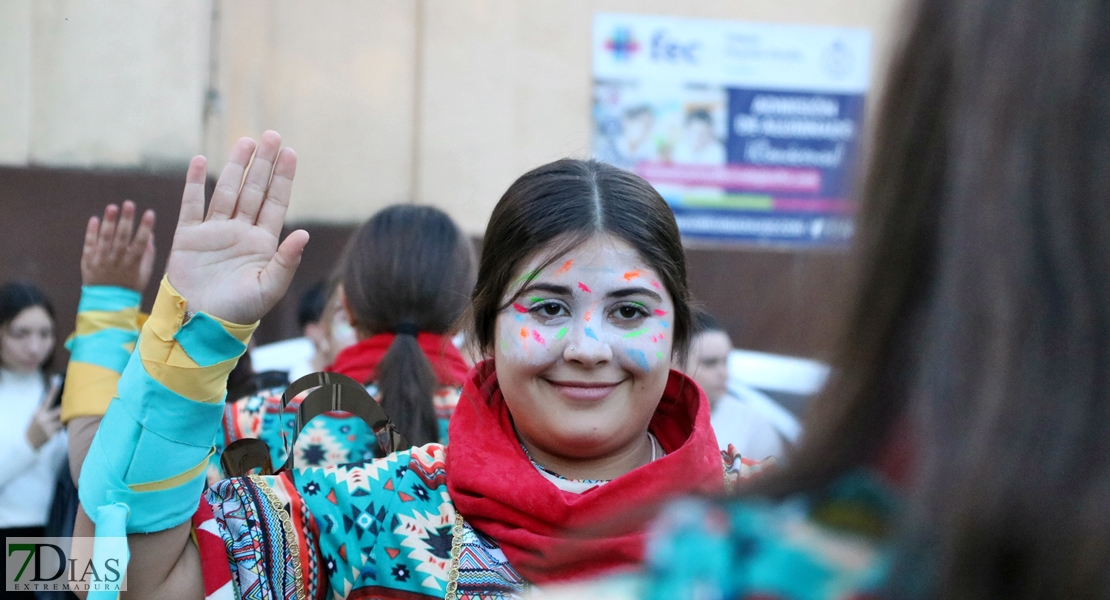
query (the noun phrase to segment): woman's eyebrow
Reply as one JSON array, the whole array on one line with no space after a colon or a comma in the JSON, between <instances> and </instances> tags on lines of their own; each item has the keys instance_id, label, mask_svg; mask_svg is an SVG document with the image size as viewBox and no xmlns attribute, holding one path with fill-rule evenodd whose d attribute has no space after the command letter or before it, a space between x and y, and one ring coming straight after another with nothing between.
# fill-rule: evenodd
<instances>
[{"instance_id":1,"label":"woman's eyebrow","mask_svg":"<svg viewBox=\"0 0 1110 600\"><path fill-rule=\"evenodd\" d=\"M527 286L520 291L518 295L523 295L527 293L536 292L544 292L555 295L571 296L572 292L571 288L567 286L548 283L537 282Z\"/></svg>"},{"instance_id":2,"label":"woman's eyebrow","mask_svg":"<svg viewBox=\"0 0 1110 600\"><path fill-rule=\"evenodd\" d=\"M662 298L659 294L647 288L639 287L630 287L628 288L622 288L608 292L605 297L614 298L623 298L636 295L643 295L652 298L657 301L661 302Z\"/></svg>"}]
</instances>

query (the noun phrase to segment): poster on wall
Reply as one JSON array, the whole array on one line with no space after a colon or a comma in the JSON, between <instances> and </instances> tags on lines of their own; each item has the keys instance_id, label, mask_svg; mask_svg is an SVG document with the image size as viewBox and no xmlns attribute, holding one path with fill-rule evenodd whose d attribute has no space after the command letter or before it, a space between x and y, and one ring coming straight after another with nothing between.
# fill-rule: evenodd
<instances>
[{"instance_id":1,"label":"poster on wall","mask_svg":"<svg viewBox=\"0 0 1110 600\"><path fill-rule=\"evenodd\" d=\"M850 196L857 165L866 91L869 83L870 35L867 30L705 20L626 14L600 14L595 17L593 35L593 156L635 172L651 182L673 208L684 239L784 247L844 247L851 238L855 205Z\"/></svg>"}]
</instances>

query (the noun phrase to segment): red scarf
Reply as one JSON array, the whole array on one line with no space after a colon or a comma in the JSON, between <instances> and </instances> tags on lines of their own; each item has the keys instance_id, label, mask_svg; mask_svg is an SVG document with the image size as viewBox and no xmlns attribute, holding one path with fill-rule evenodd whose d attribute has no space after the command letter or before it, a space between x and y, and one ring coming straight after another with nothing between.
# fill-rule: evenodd
<instances>
[{"instance_id":1,"label":"red scarf","mask_svg":"<svg viewBox=\"0 0 1110 600\"><path fill-rule=\"evenodd\" d=\"M661 401L649 427L668 454L582 495L559 490L537 471L522 449L496 379L492 359L477 365L465 387L450 424L450 444L447 449L447 487L455 507L474 528L496 540L511 564L527 581L540 584L589 577L642 563L646 530L652 514L643 507L659 507L669 499L690 494L721 495L724 491L724 474L721 456L710 423L710 408L706 397L692 380L672 370Z\"/></svg>"},{"instance_id":2,"label":"red scarf","mask_svg":"<svg viewBox=\"0 0 1110 600\"><path fill-rule=\"evenodd\" d=\"M377 377L377 368L397 335L390 333L386 333L368 337L345 349L337 355L333 364L324 370L343 374L365 384L372 382ZM431 365L440 384L458 386L464 383L470 368L448 336L420 332L416 338L418 344Z\"/></svg>"}]
</instances>

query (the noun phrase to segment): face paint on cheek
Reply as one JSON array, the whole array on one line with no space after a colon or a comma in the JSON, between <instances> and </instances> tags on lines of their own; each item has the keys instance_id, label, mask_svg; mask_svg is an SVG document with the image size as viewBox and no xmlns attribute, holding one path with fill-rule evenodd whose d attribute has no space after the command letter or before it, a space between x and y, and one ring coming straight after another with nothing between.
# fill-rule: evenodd
<instances>
[{"instance_id":1,"label":"face paint on cheek","mask_svg":"<svg viewBox=\"0 0 1110 600\"><path fill-rule=\"evenodd\" d=\"M668 313L667 312L661 309L656 309L653 311L656 316L664 316Z\"/></svg>"},{"instance_id":2,"label":"face paint on cheek","mask_svg":"<svg viewBox=\"0 0 1110 600\"><path fill-rule=\"evenodd\" d=\"M513 303L513 307L517 312L522 314L528 312L528 309L518 303Z\"/></svg>"},{"instance_id":3,"label":"face paint on cheek","mask_svg":"<svg viewBox=\"0 0 1110 600\"><path fill-rule=\"evenodd\" d=\"M532 335L533 339L543 346L547 346L545 340L542 336L538 330L532 330Z\"/></svg>"},{"instance_id":4,"label":"face paint on cheek","mask_svg":"<svg viewBox=\"0 0 1110 600\"><path fill-rule=\"evenodd\" d=\"M648 332L646 330L639 330L630 332L622 336L623 339L632 339L640 336Z\"/></svg>"},{"instance_id":5,"label":"face paint on cheek","mask_svg":"<svg viewBox=\"0 0 1110 600\"><path fill-rule=\"evenodd\" d=\"M556 334L554 339L559 340L563 338L568 332L568 328L564 327L563 326Z\"/></svg>"},{"instance_id":6,"label":"face paint on cheek","mask_svg":"<svg viewBox=\"0 0 1110 600\"><path fill-rule=\"evenodd\" d=\"M625 352L628 357L639 367L645 372L650 371L650 367L643 351L638 349L626 349Z\"/></svg>"}]
</instances>

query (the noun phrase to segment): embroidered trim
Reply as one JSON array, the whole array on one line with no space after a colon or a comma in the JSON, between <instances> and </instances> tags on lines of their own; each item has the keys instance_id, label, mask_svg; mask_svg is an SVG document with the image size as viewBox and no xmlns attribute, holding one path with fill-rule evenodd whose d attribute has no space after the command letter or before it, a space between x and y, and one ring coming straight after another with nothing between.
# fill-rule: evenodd
<instances>
[{"instance_id":1,"label":"embroidered trim","mask_svg":"<svg viewBox=\"0 0 1110 600\"><path fill-rule=\"evenodd\" d=\"M457 594L460 560L462 549L463 531L464 521L462 515L456 510L454 525L452 532L451 560L446 591L445 600L457 600Z\"/></svg>"},{"instance_id":2,"label":"embroidered trim","mask_svg":"<svg viewBox=\"0 0 1110 600\"><path fill-rule=\"evenodd\" d=\"M285 509L284 505L274 492L259 476L251 474L247 476L265 496L281 520L281 526L286 539L286 544L289 549L290 557L295 574L296 600L305 600L305 594L299 545L291 518Z\"/></svg>"}]
</instances>

